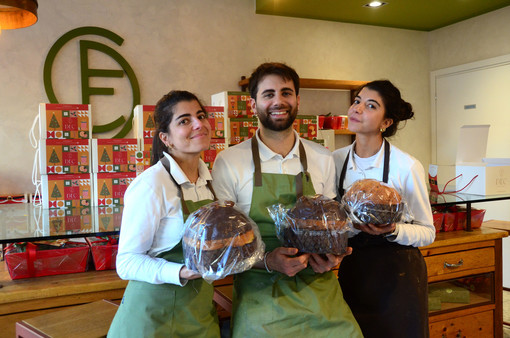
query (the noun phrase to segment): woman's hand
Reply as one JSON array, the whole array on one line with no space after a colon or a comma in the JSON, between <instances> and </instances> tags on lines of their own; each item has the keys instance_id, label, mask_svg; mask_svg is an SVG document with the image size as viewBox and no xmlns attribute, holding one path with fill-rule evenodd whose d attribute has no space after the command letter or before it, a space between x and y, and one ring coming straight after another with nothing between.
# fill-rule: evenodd
<instances>
[{"instance_id":1,"label":"woman's hand","mask_svg":"<svg viewBox=\"0 0 510 338\"><path fill-rule=\"evenodd\" d=\"M369 224L360 224L359 226L362 231L372 235L379 235L388 234L394 232L396 228L396 224L392 222L392 224L383 225L383 226L379 225Z\"/></svg>"},{"instance_id":2,"label":"woman's hand","mask_svg":"<svg viewBox=\"0 0 510 338\"><path fill-rule=\"evenodd\" d=\"M319 273L323 273L329 271L337 266L339 266L344 257L352 253L352 248L348 246L346 253L341 255L325 254L327 255L311 254L308 262L314 271L314 272Z\"/></svg>"},{"instance_id":3,"label":"woman's hand","mask_svg":"<svg viewBox=\"0 0 510 338\"><path fill-rule=\"evenodd\" d=\"M278 247L267 255L266 260L267 266L270 270L274 270L285 274L290 277L295 275L299 272L307 267L310 254L302 254L298 256L294 256L298 253L298 249L294 248Z\"/></svg>"},{"instance_id":4,"label":"woman's hand","mask_svg":"<svg viewBox=\"0 0 510 338\"><path fill-rule=\"evenodd\" d=\"M201 278L201 275L189 269L185 266L183 266L180 271L179 274L180 279L185 280L191 280Z\"/></svg>"}]
</instances>

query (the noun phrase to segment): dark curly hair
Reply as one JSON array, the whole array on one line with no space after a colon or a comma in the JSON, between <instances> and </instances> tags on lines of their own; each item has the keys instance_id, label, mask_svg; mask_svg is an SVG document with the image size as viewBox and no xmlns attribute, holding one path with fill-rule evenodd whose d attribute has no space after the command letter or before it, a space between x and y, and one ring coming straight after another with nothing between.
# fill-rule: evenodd
<instances>
[{"instance_id":1,"label":"dark curly hair","mask_svg":"<svg viewBox=\"0 0 510 338\"><path fill-rule=\"evenodd\" d=\"M356 90L356 96L364 88L376 91L381 96L385 110L385 118L393 119L393 124L385 130L382 134L383 137L389 137L394 136L398 128L399 122L414 118L414 114L412 106L409 102L404 101L401 96L400 90L396 87L388 80L376 80L363 85Z\"/></svg>"}]
</instances>

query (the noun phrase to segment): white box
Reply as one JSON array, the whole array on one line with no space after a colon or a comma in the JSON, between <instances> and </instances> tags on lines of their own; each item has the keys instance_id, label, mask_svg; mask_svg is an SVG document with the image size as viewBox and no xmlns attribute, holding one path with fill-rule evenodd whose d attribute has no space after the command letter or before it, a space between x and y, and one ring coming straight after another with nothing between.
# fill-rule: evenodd
<instances>
[{"instance_id":1,"label":"white box","mask_svg":"<svg viewBox=\"0 0 510 338\"><path fill-rule=\"evenodd\" d=\"M456 179L456 189L457 191L462 189L462 193L478 195L486 195L505 194L510 193L510 158L506 159L495 159L485 158L487 146L488 134L490 125L465 125L460 128L460 132L457 152L456 167L456 175L463 175Z\"/></svg>"},{"instance_id":2,"label":"white box","mask_svg":"<svg viewBox=\"0 0 510 338\"><path fill-rule=\"evenodd\" d=\"M133 120L133 124L134 138L145 138L152 139L156 128L154 119L154 115L155 105L136 105L133 112L134 114Z\"/></svg>"}]
</instances>

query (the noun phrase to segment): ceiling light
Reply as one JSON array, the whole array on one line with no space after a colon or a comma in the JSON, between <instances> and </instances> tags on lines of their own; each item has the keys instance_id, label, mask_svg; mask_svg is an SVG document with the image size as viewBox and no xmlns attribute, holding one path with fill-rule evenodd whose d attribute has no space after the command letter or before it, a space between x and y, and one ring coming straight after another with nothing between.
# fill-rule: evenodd
<instances>
[{"instance_id":1,"label":"ceiling light","mask_svg":"<svg viewBox=\"0 0 510 338\"><path fill-rule=\"evenodd\" d=\"M0 0L0 30L5 29L14 29L27 27L32 25L36 23L38 19L37 16L37 12L38 4L37 0Z\"/></svg>"},{"instance_id":2,"label":"ceiling light","mask_svg":"<svg viewBox=\"0 0 510 338\"><path fill-rule=\"evenodd\" d=\"M374 1L371 2L364 5L362 6L366 7L375 8L383 6L387 4L386 2Z\"/></svg>"}]
</instances>

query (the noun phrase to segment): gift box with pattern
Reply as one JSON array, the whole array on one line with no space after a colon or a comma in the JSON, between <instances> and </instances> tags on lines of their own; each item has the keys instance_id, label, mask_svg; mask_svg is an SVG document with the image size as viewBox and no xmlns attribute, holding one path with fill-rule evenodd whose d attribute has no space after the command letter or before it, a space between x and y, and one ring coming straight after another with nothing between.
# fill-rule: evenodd
<instances>
[{"instance_id":1,"label":"gift box with pattern","mask_svg":"<svg viewBox=\"0 0 510 338\"><path fill-rule=\"evenodd\" d=\"M133 125L134 135L135 138L146 138L151 139L153 138L156 127L154 119L154 115L155 105L136 105L134 109Z\"/></svg>"},{"instance_id":2,"label":"gift box with pattern","mask_svg":"<svg viewBox=\"0 0 510 338\"><path fill-rule=\"evenodd\" d=\"M90 144L90 139L42 139L39 144L40 170L41 174L80 174L89 173L91 167Z\"/></svg>"},{"instance_id":3,"label":"gift box with pattern","mask_svg":"<svg viewBox=\"0 0 510 338\"><path fill-rule=\"evenodd\" d=\"M110 206L123 205L124 199L124 194L128 186L137 176L136 172L129 173L93 173L94 189L94 194L93 205L102 207L105 206Z\"/></svg>"},{"instance_id":4,"label":"gift box with pattern","mask_svg":"<svg viewBox=\"0 0 510 338\"><path fill-rule=\"evenodd\" d=\"M121 226L123 206L101 206L96 208L95 217L95 225L97 230L102 232L115 231L119 231Z\"/></svg>"},{"instance_id":5,"label":"gift box with pattern","mask_svg":"<svg viewBox=\"0 0 510 338\"><path fill-rule=\"evenodd\" d=\"M297 115L297 116L293 124L293 127L298 133L301 137L311 140L317 138L318 124L318 117L314 115Z\"/></svg>"},{"instance_id":6,"label":"gift box with pattern","mask_svg":"<svg viewBox=\"0 0 510 338\"><path fill-rule=\"evenodd\" d=\"M206 106L204 107L208 115L208 119L211 126L212 138L226 138L225 128L228 124L228 120L224 111L224 106Z\"/></svg>"},{"instance_id":7,"label":"gift box with pattern","mask_svg":"<svg viewBox=\"0 0 510 338\"><path fill-rule=\"evenodd\" d=\"M127 139L92 139L93 172L97 173L110 172L136 172L136 154L138 150L138 140L133 138Z\"/></svg>"},{"instance_id":8,"label":"gift box with pattern","mask_svg":"<svg viewBox=\"0 0 510 338\"><path fill-rule=\"evenodd\" d=\"M90 232L93 230L93 221L91 213L91 207L86 207L82 208L53 209L43 210L42 220L44 229L48 229L50 235L57 235L77 233Z\"/></svg>"},{"instance_id":9,"label":"gift box with pattern","mask_svg":"<svg viewBox=\"0 0 510 338\"><path fill-rule=\"evenodd\" d=\"M137 167L137 173L140 173L150 167L151 163L152 144L153 140L151 139L139 139L139 151L136 155Z\"/></svg>"},{"instance_id":10,"label":"gift box with pattern","mask_svg":"<svg viewBox=\"0 0 510 338\"><path fill-rule=\"evenodd\" d=\"M232 145L240 143L254 136L258 127L258 118L230 118L229 138L227 138L229 144Z\"/></svg>"},{"instance_id":11,"label":"gift box with pattern","mask_svg":"<svg viewBox=\"0 0 510 338\"><path fill-rule=\"evenodd\" d=\"M227 114L227 118L246 117L253 117L254 113L251 108L250 101L251 96L250 96L249 92L226 91L211 95L211 105L224 107L224 110Z\"/></svg>"},{"instance_id":12,"label":"gift box with pattern","mask_svg":"<svg viewBox=\"0 0 510 338\"><path fill-rule=\"evenodd\" d=\"M201 153L201 157L206 164L210 171L212 168L215 160L218 153L226 149L228 145L225 139L211 139L210 145L208 150L206 150Z\"/></svg>"},{"instance_id":13,"label":"gift box with pattern","mask_svg":"<svg viewBox=\"0 0 510 338\"><path fill-rule=\"evenodd\" d=\"M41 139L87 139L91 137L92 131L91 105L83 104L59 104L41 103L39 107L39 117L40 135Z\"/></svg>"},{"instance_id":14,"label":"gift box with pattern","mask_svg":"<svg viewBox=\"0 0 510 338\"><path fill-rule=\"evenodd\" d=\"M71 208L87 207L91 206L91 202L93 195L93 188L91 174L72 174L60 175L57 174L53 175L41 175L42 195L42 204L44 209Z\"/></svg>"}]
</instances>

